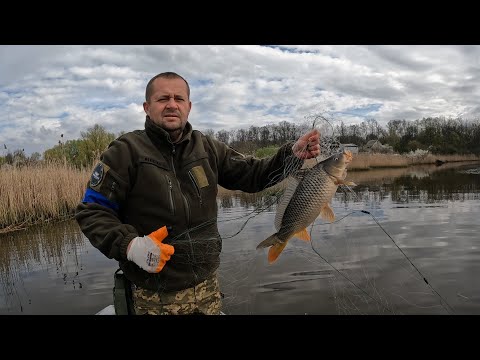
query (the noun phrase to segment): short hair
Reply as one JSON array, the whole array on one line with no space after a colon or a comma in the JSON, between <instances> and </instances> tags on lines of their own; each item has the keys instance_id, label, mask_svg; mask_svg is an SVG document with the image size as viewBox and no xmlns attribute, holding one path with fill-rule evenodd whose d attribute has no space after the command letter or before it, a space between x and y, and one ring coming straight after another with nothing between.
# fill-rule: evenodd
<instances>
[{"instance_id":1,"label":"short hair","mask_svg":"<svg viewBox=\"0 0 480 360\"><path fill-rule=\"evenodd\" d=\"M177 78L184 80L187 86L187 94L189 99L190 97L190 88L188 82L181 76L174 72L165 72L158 74L149 80L146 87L145 98L148 103L150 97L151 97L153 90L152 91L153 86L153 82L158 78L174 79Z\"/></svg>"}]
</instances>

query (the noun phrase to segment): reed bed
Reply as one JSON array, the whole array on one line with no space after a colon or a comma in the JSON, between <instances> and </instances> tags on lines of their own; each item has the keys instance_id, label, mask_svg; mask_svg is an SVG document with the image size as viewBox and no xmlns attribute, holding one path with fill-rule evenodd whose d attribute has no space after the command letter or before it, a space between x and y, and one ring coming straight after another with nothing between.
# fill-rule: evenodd
<instances>
[{"instance_id":1,"label":"reed bed","mask_svg":"<svg viewBox=\"0 0 480 360\"><path fill-rule=\"evenodd\" d=\"M372 168L391 167L391 168L408 167L409 165L409 159L405 156L397 154L374 154L360 153L358 154L354 154L352 162L348 166L348 170L367 170Z\"/></svg>"},{"instance_id":2,"label":"reed bed","mask_svg":"<svg viewBox=\"0 0 480 360\"><path fill-rule=\"evenodd\" d=\"M73 217L75 208L82 198L85 190L87 181L91 173L91 169L78 170L66 164L49 164L40 166L2 168L0 172L0 233L21 229L34 224Z\"/></svg>"}]
</instances>

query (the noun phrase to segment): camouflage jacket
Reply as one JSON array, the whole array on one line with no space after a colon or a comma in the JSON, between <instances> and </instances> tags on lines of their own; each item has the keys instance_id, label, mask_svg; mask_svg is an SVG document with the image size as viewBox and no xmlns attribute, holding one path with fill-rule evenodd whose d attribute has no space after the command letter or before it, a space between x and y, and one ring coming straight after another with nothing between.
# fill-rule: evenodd
<instances>
[{"instance_id":1,"label":"camouflage jacket","mask_svg":"<svg viewBox=\"0 0 480 360\"><path fill-rule=\"evenodd\" d=\"M77 207L75 217L82 231L92 244L106 256L117 260L127 278L140 287L156 291L176 291L194 286L211 276L219 266L222 244L217 225L217 184L228 189L236 189L248 192L257 192L281 180L287 158L292 156L292 143L284 144L272 158L259 159L241 154L225 144L194 130L188 122L181 140L175 144L171 142L168 133L151 121L147 116L144 130L137 130L125 134L113 141L102 155L91 176L83 199ZM166 224L170 235L163 242L174 246L175 252L162 270L156 274L148 273L126 258L126 250L129 243L134 237L147 235Z\"/></svg>"}]
</instances>

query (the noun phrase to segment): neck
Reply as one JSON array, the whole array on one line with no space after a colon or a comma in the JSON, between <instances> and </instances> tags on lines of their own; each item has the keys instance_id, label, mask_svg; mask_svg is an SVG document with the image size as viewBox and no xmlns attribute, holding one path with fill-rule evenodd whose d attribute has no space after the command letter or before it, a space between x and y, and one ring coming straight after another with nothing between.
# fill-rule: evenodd
<instances>
[{"instance_id":1,"label":"neck","mask_svg":"<svg viewBox=\"0 0 480 360\"><path fill-rule=\"evenodd\" d=\"M183 131L182 129L176 129L178 130L168 131L170 138L172 142L172 143L176 143L181 139Z\"/></svg>"}]
</instances>

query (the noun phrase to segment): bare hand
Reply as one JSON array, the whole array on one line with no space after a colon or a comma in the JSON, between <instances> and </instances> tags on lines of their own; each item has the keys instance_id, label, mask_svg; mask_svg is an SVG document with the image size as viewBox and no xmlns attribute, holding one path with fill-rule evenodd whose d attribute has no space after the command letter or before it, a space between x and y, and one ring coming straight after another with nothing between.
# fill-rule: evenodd
<instances>
[{"instance_id":1,"label":"bare hand","mask_svg":"<svg viewBox=\"0 0 480 360\"><path fill-rule=\"evenodd\" d=\"M295 143L292 148L293 152L297 158L302 159L308 159L316 157L320 154L320 134L318 130L314 129L299 138Z\"/></svg>"}]
</instances>

